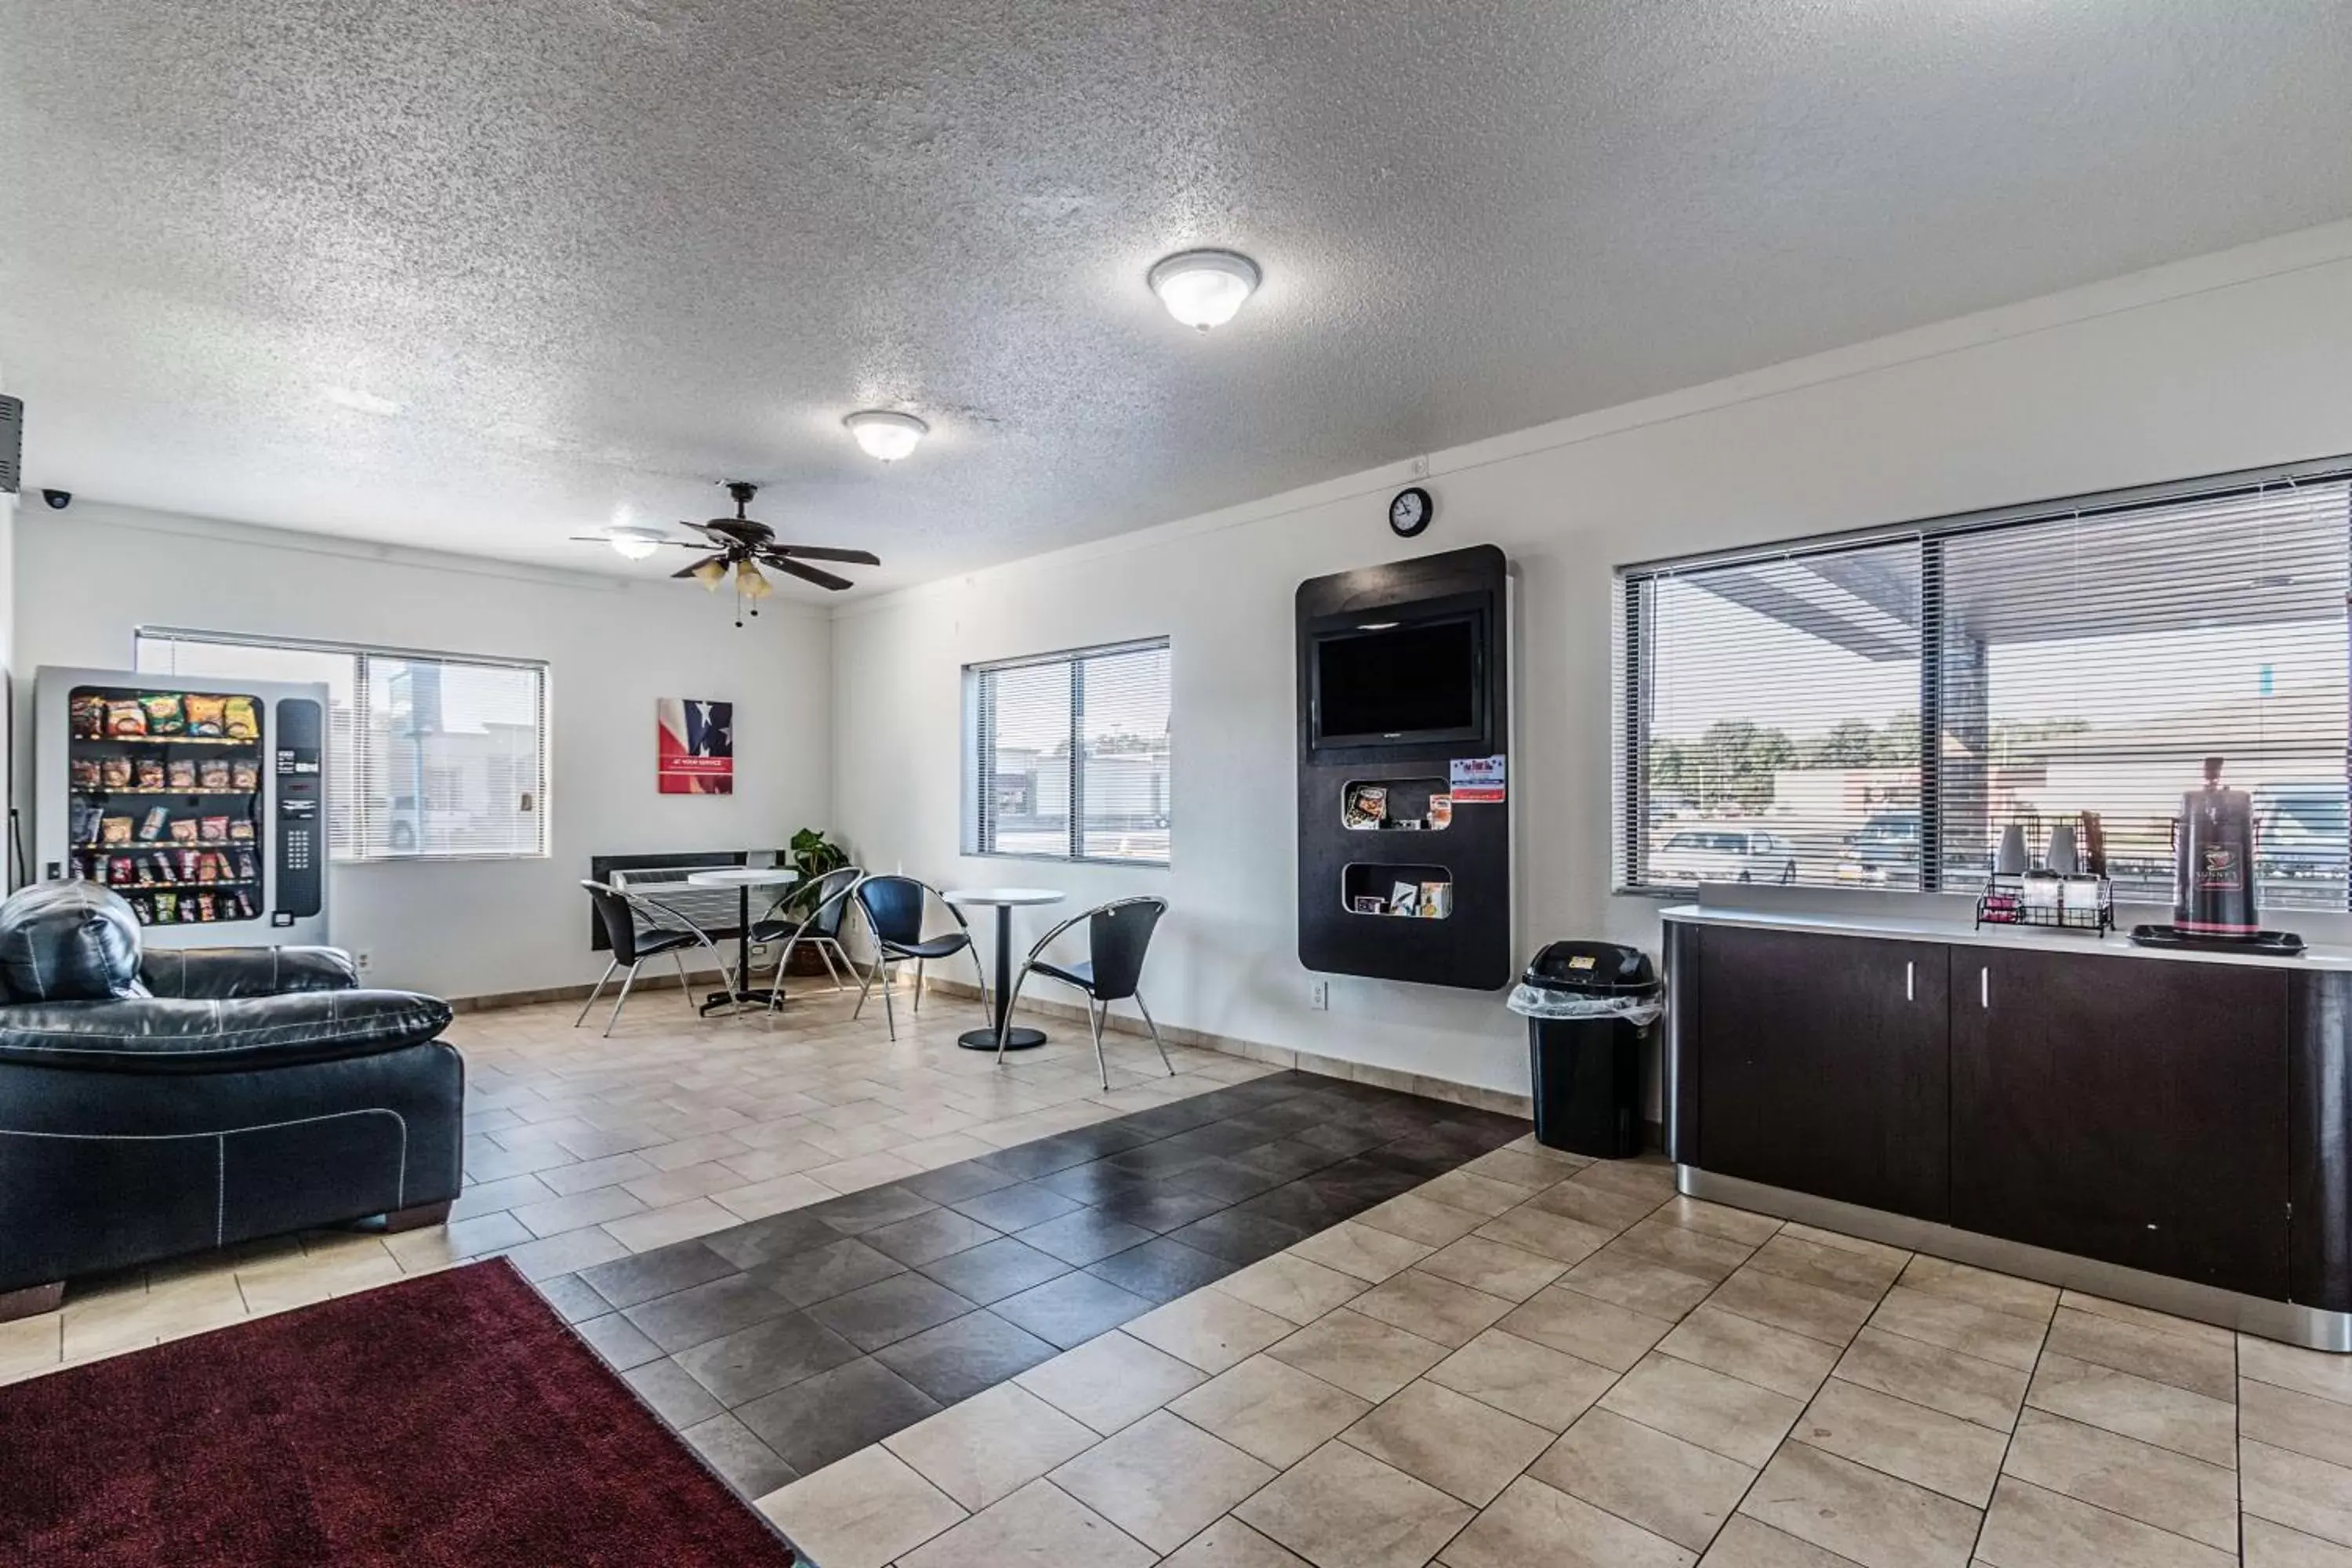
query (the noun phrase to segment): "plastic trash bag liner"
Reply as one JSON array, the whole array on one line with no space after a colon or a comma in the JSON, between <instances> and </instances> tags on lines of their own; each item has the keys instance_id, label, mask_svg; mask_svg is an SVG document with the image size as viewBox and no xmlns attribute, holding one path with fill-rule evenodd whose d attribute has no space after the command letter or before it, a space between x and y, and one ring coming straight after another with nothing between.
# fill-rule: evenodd
<instances>
[{"instance_id":1,"label":"plastic trash bag liner","mask_svg":"<svg viewBox=\"0 0 2352 1568\"><path fill-rule=\"evenodd\" d=\"M1541 1019L1615 1018L1644 1027L1663 1016L1663 1004L1656 996L1633 997L1596 995L1560 991L1523 984L1514 989L1507 1003L1510 1011L1523 1016Z\"/></svg>"}]
</instances>

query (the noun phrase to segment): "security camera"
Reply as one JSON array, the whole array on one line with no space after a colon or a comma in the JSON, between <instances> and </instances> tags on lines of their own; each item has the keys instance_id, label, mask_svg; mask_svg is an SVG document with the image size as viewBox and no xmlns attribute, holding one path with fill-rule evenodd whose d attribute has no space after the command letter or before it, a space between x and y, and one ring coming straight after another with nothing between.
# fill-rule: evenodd
<instances>
[{"instance_id":1,"label":"security camera","mask_svg":"<svg viewBox=\"0 0 2352 1568\"><path fill-rule=\"evenodd\" d=\"M43 500L51 510L62 511L71 505L73 498L72 492L58 489L44 489L41 492Z\"/></svg>"}]
</instances>

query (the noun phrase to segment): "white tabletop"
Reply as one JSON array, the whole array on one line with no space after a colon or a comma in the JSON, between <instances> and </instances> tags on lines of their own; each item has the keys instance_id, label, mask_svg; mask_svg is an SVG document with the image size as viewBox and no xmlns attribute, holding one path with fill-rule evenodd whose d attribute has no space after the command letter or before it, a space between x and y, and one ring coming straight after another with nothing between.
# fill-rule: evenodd
<instances>
[{"instance_id":1,"label":"white tabletop","mask_svg":"<svg viewBox=\"0 0 2352 1568\"><path fill-rule=\"evenodd\" d=\"M748 888L760 886L788 885L800 880L800 873L789 867L771 866L715 868L691 872L684 879L688 884L708 887Z\"/></svg>"},{"instance_id":2,"label":"white tabletop","mask_svg":"<svg viewBox=\"0 0 2352 1568\"><path fill-rule=\"evenodd\" d=\"M1061 891L1037 888L995 887L946 890L940 895L945 901L956 905L1003 906L1023 907L1046 905L1061 901L1067 896Z\"/></svg>"}]
</instances>

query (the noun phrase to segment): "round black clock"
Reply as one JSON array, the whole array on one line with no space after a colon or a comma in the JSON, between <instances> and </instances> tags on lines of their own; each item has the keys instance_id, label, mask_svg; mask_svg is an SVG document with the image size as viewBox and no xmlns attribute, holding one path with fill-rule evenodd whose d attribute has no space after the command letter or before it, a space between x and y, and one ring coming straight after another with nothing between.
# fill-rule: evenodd
<instances>
[{"instance_id":1,"label":"round black clock","mask_svg":"<svg viewBox=\"0 0 2352 1568\"><path fill-rule=\"evenodd\" d=\"M1428 491L1418 486L1401 490L1391 500L1388 513L1391 529L1400 537L1412 538L1424 531L1433 519L1434 504Z\"/></svg>"}]
</instances>

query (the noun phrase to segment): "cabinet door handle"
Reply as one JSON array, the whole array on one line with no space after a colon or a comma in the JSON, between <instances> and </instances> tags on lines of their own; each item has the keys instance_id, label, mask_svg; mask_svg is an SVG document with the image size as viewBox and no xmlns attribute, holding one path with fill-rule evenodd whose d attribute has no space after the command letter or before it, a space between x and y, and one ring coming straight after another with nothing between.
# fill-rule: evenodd
<instances>
[{"instance_id":1,"label":"cabinet door handle","mask_svg":"<svg viewBox=\"0 0 2352 1568\"><path fill-rule=\"evenodd\" d=\"M1989 1010L1990 1004L1989 966L1980 966L1980 1006Z\"/></svg>"},{"instance_id":2,"label":"cabinet door handle","mask_svg":"<svg viewBox=\"0 0 2352 1568\"><path fill-rule=\"evenodd\" d=\"M1916 1000L1915 990L1915 963L1906 960L1906 1002Z\"/></svg>"}]
</instances>

